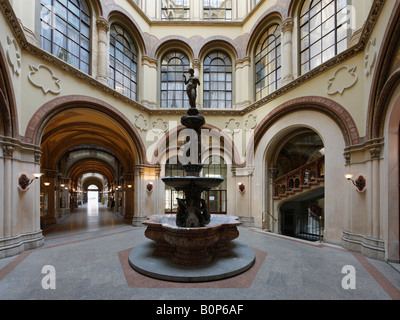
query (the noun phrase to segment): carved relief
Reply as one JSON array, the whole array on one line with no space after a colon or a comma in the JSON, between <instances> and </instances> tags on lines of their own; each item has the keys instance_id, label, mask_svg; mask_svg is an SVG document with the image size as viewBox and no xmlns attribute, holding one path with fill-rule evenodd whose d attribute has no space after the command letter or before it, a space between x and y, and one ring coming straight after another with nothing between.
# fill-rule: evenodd
<instances>
[{"instance_id":1,"label":"carved relief","mask_svg":"<svg viewBox=\"0 0 400 320\"><path fill-rule=\"evenodd\" d=\"M53 75L53 71L46 65L41 64L36 67L30 65L31 72L29 74L28 78L31 84L41 89L45 95L50 92L51 93L57 95L61 92L60 79Z\"/></svg>"},{"instance_id":2,"label":"carved relief","mask_svg":"<svg viewBox=\"0 0 400 320\"><path fill-rule=\"evenodd\" d=\"M332 78L328 80L329 86L328 84L327 92L329 95L333 95L337 93L341 94L342 95L345 90L350 88L354 86L358 80L358 76L356 72L356 66L352 68L351 68L347 66L341 66L335 73Z\"/></svg>"},{"instance_id":3,"label":"carved relief","mask_svg":"<svg viewBox=\"0 0 400 320\"><path fill-rule=\"evenodd\" d=\"M245 121L245 128L246 130L250 130L254 129L257 125L257 116L250 114Z\"/></svg>"},{"instance_id":4,"label":"carved relief","mask_svg":"<svg viewBox=\"0 0 400 320\"><path fill-rule=\"evenodd\" d=\"M372 74L372 70L375 65L377 56L376 42L376 38L374 38L369 41L367 45L366 52L364 59L365 63L365 75L368 76Z\"/></svg>"},{"instance_id":5,"label":"carved relief","mask_svg":"<svg viewBox=\"0 0 400 320\"><path fill-rule=\"evenodd\" d=\"M237 121L233 118L232 118L225 123L224 131L226 131L232 133L236 133L240 131L240 122Z\"/></svg>"},{"instance_id":6,"label":"carved relief","mask_svg":"<svg viewBox=\"0 0 400 320\"><path fill-rule=\"evenodd\" d=\"M152 129L157 131L166 132L168 131L168 122L163 120L162 118L158 118L157 120L152 122Z\"/></svg>"},{"instance_id":7,"label":"carved relief","mask_svg":"<svg viewBox=\"0 0 400 320\"><path fill-rule=\"evenodd\" d=\"M20 75L21 71L21 54L17 42L14 38L7 36L7 42L8 44L6 50L7 59L10 66L13 72L14 73L18 76Z\"/></svg>"},{"instance_id":8,"label":"carved relief","mask_svg":"<svg viewBox=\"0 0 400 320\"><path fill-rule=\"evenodd\" d=\"M135 116L135 121L134 123L137 128L141 131L147 131L148 129L148 122L142 114L140 114Z\"/></svg>"}]
</instances>

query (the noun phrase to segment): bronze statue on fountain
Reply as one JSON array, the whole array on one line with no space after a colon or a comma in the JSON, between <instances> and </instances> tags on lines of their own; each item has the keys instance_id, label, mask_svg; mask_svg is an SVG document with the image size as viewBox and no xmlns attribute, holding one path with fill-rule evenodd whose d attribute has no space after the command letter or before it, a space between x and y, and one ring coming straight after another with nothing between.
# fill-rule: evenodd
<instances>
[{"instance_id":1,"label":"bronze statue on fountain","mask_svg":"<svg viewBox=\"0 0 400 320\"><path fill-rule=\"evenodd\" d=\"M165 184L173 187L178 191L183 191L185 195L185 199L178 199L179 208L176 219L176 225L179 227L185 227L189 228L198 227L205 227L210 221L210 213L207 211L205 201L201 197L203 191L207 191L217 186L224 181L222 178L214 178L200 177L200 173L203 167L201 159L201 128L205 123L205 118L199 114L197 107L196 109L197 87L201 85L198 78L194 76L194 71L191 67L189 70L190 78L183 75L190 106L186 114L181 119L181 124L187 128L194 130L195 134L191 137L197 137L197 141L191 141L191 144L197 143L197 157L190 157L191 150L187 151L187 157L193 160L190 163L184 164L183 167L186 173L186 177L168 177L161 179Z\"/></svg>"}]
</instances>

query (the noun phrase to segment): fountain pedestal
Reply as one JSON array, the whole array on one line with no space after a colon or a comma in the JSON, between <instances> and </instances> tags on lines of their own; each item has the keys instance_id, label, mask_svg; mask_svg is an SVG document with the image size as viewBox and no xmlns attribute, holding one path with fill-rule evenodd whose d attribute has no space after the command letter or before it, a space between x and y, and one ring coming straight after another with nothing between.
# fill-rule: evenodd
<instances>
[{"instance_id":1,"label":"fountain pedestal","mask_svg":"<svg viewBox=\"0 0 400 320\"><path fill-rule=\"evenodd\" d=\"M129 263L137 271L156 278L168 280L189 282L217 280L238 274L250 268L256 259L253 250L241 244L232 242L240 235L237 228L241 223L234 217L226 215L210 215L206 207L206 202L201 196L204 191L209 191L224 182L222 178L201 177L202 163L201 128L205 123L204 117L200 115L195 105L197 85L201 82L193 75L194 71L190 69L191 78L185 82L191 106L180 120L184 126L192 131L187 140L191 146L184 154L193 161L184 165L186 176L178 177L166 177L161 180L176 190L184 192L184 199L177 199L180 206L176 215L159 215L151 216L144 224L147 228L144 235L155 242L144 244L133 249L129 257ZM197 150L197 154L191 154L192 150Z\"/></svg>"}]
</instances>

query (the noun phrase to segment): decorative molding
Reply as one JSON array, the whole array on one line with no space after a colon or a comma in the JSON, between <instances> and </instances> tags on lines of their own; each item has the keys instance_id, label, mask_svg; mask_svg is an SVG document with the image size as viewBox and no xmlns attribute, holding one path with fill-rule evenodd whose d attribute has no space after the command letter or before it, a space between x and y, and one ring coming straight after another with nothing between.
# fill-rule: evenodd
<instances>
[{"instance_id":1,"label":"decorative molding","mask_svg":"<svg viewBox=\"0 0 400 320\"><path fill-rule=\"evenodd\" d=\"M368 45L367 43L366 53L364 58L365 64L365 75L368 76L372 74L372 69L374 68L376 61L377 57L376 38L369 40Z\"/></svg>"},{"instance_id":2,"label":"decorative molding","mask_svg":"<svg viewBox=\"0 0 400 320\"><path fill-rule=\"evenodd\" d=\"M17 41L13 38L9 36L7 36L7 42L8 44L6 50L7 59L10 66L14 74L18 76L20 75L21 71L21 54Z\"/></svg>"},{"instance_id":3,"label":"decorative molding","mask_svg":"<svg viewBox=\"0 0 400 320\"><path fill-rule=\"evenodd\" d=\"M157 60L149 57L145 55L143 55L142 58L142 65L144 66L148 66L149 68L158 69L158 64Z\"/></svg>"},{"instance_id":4,"label":"decorative molding","mask_svg":"<svg viewBox=\"0 0 400 320\"><path fill-rule=\"evenodd\" d=\"M328 82L327 92L329 95L333 95L339 93L341 96L345 90L349 89L355 85L358 79L358 76L356 72L356 65L352 68L347 66L343 66L336 70L333 76Z\"/></svg>"},{"instance_id":5,"label":"decorative molding","mask_svg":"<svg viewBox=\"0 0 400 320\"><path fill-rule=\"evenodd\" d=\"M60 79L54 75L53 71L48 66L41 64L40 64L36 67L30 65L30 69L31 71L28 76L28 78L32 85L41 89L45 95L50 92L51 93L55 95L57 95L61 92ZM50 83L53 85L58 89L54 90L46 86ZM38 82L33 79L33 76L37 76L42 79ZM48 73L43 74L43 72L47 72Z\"/></svg>"},{"instance_id":6,"label":"decorative molding","mask_svg":"<svg viewBox=\"0 0 400 320\"><path fill-rule=\"evenodd\" d=\"M143 132L148 130L148 122L142 114L138 114L140 115L135 115L135 119L134 124L139 130Z\"/></svg>"},{"instance_id":7,"label":"decorative molding","mask_svg":"<svg viewBox=\"0 0 400 320\"><path fill-rule=\"evenodd\" d=\"M11 145L3 144L2 148L3 150L3 157L5 158L12 159L13 157L13 153L15 149L15 147Z\"/></svg>"}]
</instances>

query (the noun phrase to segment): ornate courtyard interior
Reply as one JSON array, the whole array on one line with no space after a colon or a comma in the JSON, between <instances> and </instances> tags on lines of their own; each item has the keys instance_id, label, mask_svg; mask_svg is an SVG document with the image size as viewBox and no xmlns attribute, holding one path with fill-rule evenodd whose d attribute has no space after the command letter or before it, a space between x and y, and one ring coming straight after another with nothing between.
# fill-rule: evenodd
<instances>
[{"instance_id":1,"label":"ornate courtyard interior","mask_svg":"<svg viewBox=\"0 0 400 320\"><path fill-rule=\"evenodd\" d=\"M203 0L0 0L0 299L18 299L253 300L337 300L400 300L400 166L400 0ZM208 281L177 281L155 278L136 269L130 254L154 237L157 254L175 261L184 254L186 264L203 259L202 253L190 255L168 245L172 232L155 236L148 224L172 217L178 228L214 228L212 221L230 221L240 226L221 235L218 249L233 260L241 255L227 248L248 248L252 255L251 263L236 274ZM217 262L217 245L208 245L205 266ZM180 219L190 211L202 219L194 221ZM192 190L181 186L189 180Z\"/></svg>"}]
</instances>

